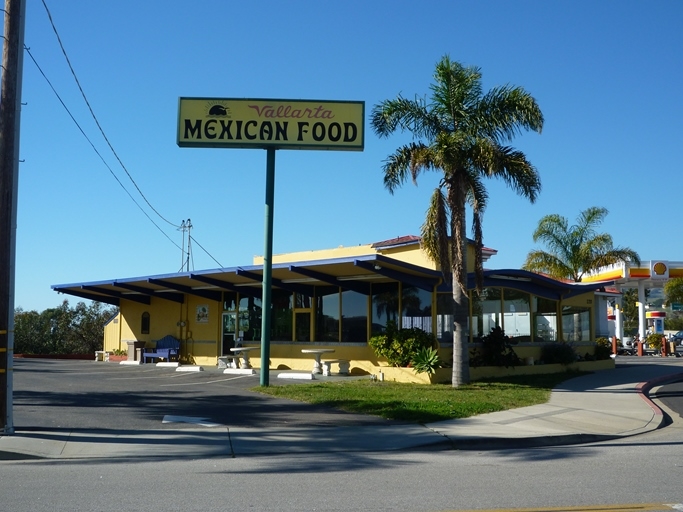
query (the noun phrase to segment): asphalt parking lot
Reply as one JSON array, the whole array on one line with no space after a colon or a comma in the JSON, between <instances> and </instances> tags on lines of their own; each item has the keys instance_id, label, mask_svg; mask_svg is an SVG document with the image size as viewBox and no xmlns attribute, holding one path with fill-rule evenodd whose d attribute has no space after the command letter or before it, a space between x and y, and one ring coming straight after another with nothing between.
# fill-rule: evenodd
<instances>
[{"instance_id":1,"label":"asphalt parking lot","mask_svg":"<svg viewBox=\"0 0 683 512\"><path fill-rule=\"evenodd\" d=\"M135 430L194 428L199 421L234 427L295 427L386 424L387 420L368 416L346 413L330 408L270 397L249 389L259 387L259 376L227 375L215 367L196 372L178 372L173 368L157 367L153 365L121 365L117 363L44 359L15 359L13 383L13 412L15 429L28 430L62 429ZM293 384L291 380L277 380L277 372L271 372L270 385Z\"/></svg>"}]
</instances>

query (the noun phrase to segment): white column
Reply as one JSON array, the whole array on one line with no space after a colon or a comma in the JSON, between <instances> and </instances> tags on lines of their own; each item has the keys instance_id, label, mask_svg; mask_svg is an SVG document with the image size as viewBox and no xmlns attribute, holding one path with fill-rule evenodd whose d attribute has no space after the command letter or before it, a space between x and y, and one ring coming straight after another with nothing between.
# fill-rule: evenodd
<instances>
[{"instance_id":1,"label":"white column","mask_svg":"<svg viewBox=\"0 0 683 512\"><path fill-rule=\"evenodd\" d=\"M623 317L621 311L621 309L617 306L614 311L615 313L615 335L617 339L623 341Z\"/></svg>"},{"instance_id":2,"label":"white column","mask_svg":"<svg viewBox=\"0 0 683 512\"><path fill-rule=\"evenodd\" d=\"M645 289L643 281L638 281L638 299L639 305L638 309L639 325L639 335L641 340L644 340L646 333L646 326L645 303L646 298L645 295Z\"/></svg>"}]
</instances>

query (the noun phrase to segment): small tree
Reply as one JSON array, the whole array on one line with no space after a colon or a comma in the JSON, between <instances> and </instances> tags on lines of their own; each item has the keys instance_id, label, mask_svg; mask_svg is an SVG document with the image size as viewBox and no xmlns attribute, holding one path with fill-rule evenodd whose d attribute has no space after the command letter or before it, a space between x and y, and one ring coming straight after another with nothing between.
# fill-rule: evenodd
<instances>
[{"instance_id":1,"label":"small tree","mask_svg":"<svg viewBox=\"0 0 683 512\"><path fill-rule=\"evenodd\" d=\"M669 305L674 302L679 303L683 303L683 278L674 278L669 280L665 283L664 288L666 304Z\"/></svg>"}]
</instances>

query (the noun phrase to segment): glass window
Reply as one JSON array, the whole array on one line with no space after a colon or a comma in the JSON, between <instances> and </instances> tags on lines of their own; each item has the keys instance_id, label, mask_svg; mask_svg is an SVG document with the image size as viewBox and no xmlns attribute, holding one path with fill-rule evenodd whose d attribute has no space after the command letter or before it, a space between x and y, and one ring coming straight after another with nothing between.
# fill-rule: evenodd
<instances>
[{"instance_id":1,"label":"glass window","mask_svg":"<svg viewBox=\"0 0 683 512\"><path fill-rule=\"evenodd\" d=\"M347 290L341 292L342 310L341 342L360 342L367 343L368 336L367 332L368 312L367 314L368 303L367 296L354 291Z\"/></svg>"},{"instance_id":2,"label":"glass window","mask_svg":"<svg viewBox=\"0 0 683 512\"><path fill-rule=\"evenodd\" d=\"M339 342L340 310L340 299L339 288L331 293L324 294L324 290L316 289L318 295L316 299L317 306L316 309L316 340L321 341L330 341Z\"/></svg>"},{"instance_id":3,"label":"glass window","mask_svg":"<svg viewBox=\"0 0 683 512\"><path fill-rule=\"evenodd\" d=\"M296 335L295 340L299 342L307 342L311 341L311 330L310 328L311 316L310 312L295 312L295 325Z\"/></svg>"},{"instance_id":4,"label":"glass window","mask_svg":"<svg viewBox=\"0 0 683 512\"><path fill-rule=\"evenodd\" d=\"M383 333L389 321L394 321L399 328L398 317L399 302L398 283L396 282L390 283L372 284L372 327L371 331L372 335Z\"/></svg>"},{"instance_id":5,"label":"glass window","mask_svg":"<svg viewBox=\"0 0 683 512\"><path fill-rule=\"evenodd\" d=\"M437 316L436 321L436 335L439 342L448 344L453 342L454 324L454 318L453 313L455 306L452 293L441 293L437 294L436 311Z\"/></svg>"},{"instance_id":6,"label":"glass window","mask_svg":"<svg viewBox=\"0 0 683 512\"><path fill-rule=\"evenodd\" d=\"M239 303L240 321L240 330L243 331L244 341L261 341L262 312L262 303L260 298L256 297L249 297L240 295Z\"/></svg>"},{"instance_id":7,"label":"glass window","mask_svg":"<svg viewBox=\"0 0 683 512\"><path fill-rule=\"evenodd\" d=\"M237 308L237 293L233 292L223 292L223 311L235 311Z\"/></svg>"},{"instance_id":8,"label":"glass window","mask_svg":"<svg viewBox=\"0 0 683 512\"><path fill-rule=\"evenodd\" d=\"M515 337L517 342L527 342L531 341L530 295L528 293L513 289L505 288L503 291L503 305L504 311L503 320L504 324L503 327L507 336L511 337Z\"/></svg>"},{"instance_id":9,"label":"glass window","mask_svg":"<svg viewBox=\"0 0 683 512\"><path fill-rule=\"evenodd\" d=\"M562 309L562 341L569 342L590 341L590 309L586 308L571 306L564 306Z\"/></svg>"},{"instance_id":10,"label":"glass window","mask_svg":"<svg viewBox=\"0 0 683 512\"><path fill-rule=\"evenodd\" d=\"M558 303L554 300L537 297L533 297L532 303L534 304L533 315L534 334L535 336L534 341L545 342L554 342L558 340L557 318L558 314Z\"/></svg>"},{"instance_id":11,"label":"glass window","mask_svg":"<svg viewBox=\"0 0 683 512\"><path fill-rule=\"evenodd\" d=\"M141 318L141 334L149 334L150 332L150 314L147 312L143 312Z\"/></svg>"},{"instance_id":12,"label":"glass window","mask_svg":"<svg viewBox=\"0 0 683 512\"><path fill-rule=\"evenodd\" d=\"M272 289L272 293L271 300L272 304L271 323L271 340L276 341L292 341L293 337L293 294L289 291L278 289Z\"/></svg>"},{"instance_id":13,"label":"glass window","mask_svg":"<svg viewBox=\"0 0 683 512\"><path fill-rule=\"evenodd\" d=\"M484 288L480 294L472 293L472 319L473 341L477 341L482 336L488 335L494 327L499 327L503 328L502 321L502 288Z\"/></svg>"},{"instance_id":14,"label":"glass window","mask_svg":"<svg viewBox=\"0 0 683 512\"><path fill-rule=\"evenodd\" d=\"M295 309L311 309L312 297L299 293L294 294L295 301L294 305Z\"/></svg>"},{"instance_id":15,"label":"glass window","mask_svg":"<svg viewBox=\"0 0 683 512\"><path fill-rule=\"evenodd\" d=\"M432 333L432 303L431 305L432 293L413 286L404 284L402 287L402 298L401 305L402 309L401 322L401 328L418 328L426 332Z\"/></svg>"}]
</instances>

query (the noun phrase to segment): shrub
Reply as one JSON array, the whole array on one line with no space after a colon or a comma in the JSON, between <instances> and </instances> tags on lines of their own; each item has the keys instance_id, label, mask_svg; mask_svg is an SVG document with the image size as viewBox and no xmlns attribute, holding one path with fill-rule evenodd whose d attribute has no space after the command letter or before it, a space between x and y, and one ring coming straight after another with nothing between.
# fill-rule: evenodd
<instances>
[{"instance_id":1,"label":"shrub","mask_svg":"<svg viewBox=\"0 0 683 512\"><path fill-rule=\"evenodd\" d=\"M540 357L545 364L559 364L568 365L576 362L577 356L572 346L566 343L550 343L542 345Z\"/></svg>"},{"instance_id":2,"label":"shrub","mask_svg":"<svg viewBox=\"0 0 683 512\"><path fill-rule=\"evenodd\" d=\"M470 361L470 365L474 367L481 366L503 366L507 367L520 365L523 363L514 350L512 341L504 332L500 327L494 327L489 334L481 338L482 346L480 350L471 355Z\"/></svg>"},{"instance_id":3,"label":"shrub","mask_svg":"<svg viewBox=\"0 0 683 512\"><path fill-rule=\"evenodd\" d=\"M427 347L419 350L413 359L411 363L417 374L418 373L427 373L431 375L435 373L437 369L441 367L441 362L435 348Z\"/></svg>"},{"instance_id":4,"label":"shrub","mask_svg":"<svg viewBox=\"0 0 683 512\"><path fill-rule=\"evenodd\" d=\"M398 329L394 321L389 321L384 334L374 336L370 338L369 343L376 355L386 358L388 362L391 366L402 367L408 366L420 350L426 348L433 348L435 344L435 340L434 336L418 328Z\"/></svg>"},{"instance_id":5,"label":"shrub","mask_svg":"<svg viewBox=\"0 0 683 512\"><path fill-rule=\"evenodd\" d=\"M655 350L661 350L662 346L662 340L663 334L654 333L647 336L644 341L646 345Z\"/></svg>"},{"instance_id":6,"label":"shrub","mask_svg":"<svg viewBox=\"0 0 683 512\"><path fill-rule=\"evenodd\" d=\"M586 354L585 360L604 360L609 359L612 353L612 341L605 337L600 337L596 339L596 346L594 351L594 355ZM621 340L617 339L617 343L618 347L623 347Z\"/></svg>"},{"instance_id":7,"label":"shrub","mask_svg":"<svg viewBox=\"0 0 683 512\"><path fill-rule=\"evenodd\" d=\"M596 339L596 345L600 346L611 347L611 342L608 338L604 337L600 337Z\"/></svg>"}]
</instances>

